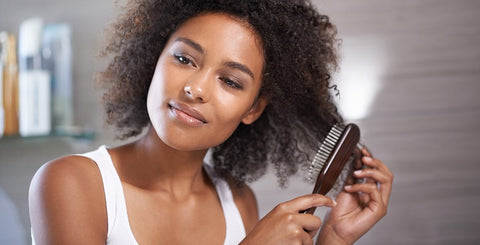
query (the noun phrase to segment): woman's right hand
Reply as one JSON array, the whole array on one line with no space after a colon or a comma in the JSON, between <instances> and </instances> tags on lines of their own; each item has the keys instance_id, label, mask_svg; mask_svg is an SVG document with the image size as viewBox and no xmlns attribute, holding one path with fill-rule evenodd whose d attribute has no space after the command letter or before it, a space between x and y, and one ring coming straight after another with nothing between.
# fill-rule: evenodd
<instances>
[{"instance_id":1,"label":"woman's right hand","mask_svg":"<svg viewBox=\"0 0 480 245\"><path fill-rule=\"evenodd\" d=\"M296 198L278 205L256 224L253 229L239 245L260 244L264 245L273 244L277 245L282 244L313 244L313 238L321 226L322 221L319 217L310 214L300 213L300 211L305 210L311 207L325 206L329 207L333 207L337 204L328 197L318 194L311 194Z\"/></svg>"}]
</instances>

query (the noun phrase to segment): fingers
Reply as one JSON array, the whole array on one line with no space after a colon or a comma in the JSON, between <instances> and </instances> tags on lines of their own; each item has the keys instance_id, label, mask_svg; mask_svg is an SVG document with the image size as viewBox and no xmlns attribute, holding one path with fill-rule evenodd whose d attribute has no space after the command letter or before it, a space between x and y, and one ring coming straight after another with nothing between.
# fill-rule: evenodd
<instances>
[{"instance_id":1,"label":"fingers","mask_svg":"<svg viewBox=\"0 0 480 245\"><path fill-rule=\"evenodd\" d=\"M313 245L313 236L311 236L308 234L304 233L304 235L302 237L302 245Z\"/></svg>"},{"instance_id":2,"label":"fingers","mask_svg":"<svg viewBox=\"0 0 480 245\"><path fill-rule=\"evenodd\" d=\"M298 224L302 226L303 228L311 238L313 238L320 228L322 223L321 219L318 217L313 215L300 213L295 216L298 217Z\"/></svg>"},{"instance_id":3,"label":"fingers","mask_svg":"<svg viewBox=\"0 0 480 245\"><path fill-rule=\"evenodd\" d=\"M363 156L361 160L362 160L363 164L364 164L369 167L373 168L377 168L379 169L386 174L392 176L393 178L393 175L386 165L381 161L373 157L372 156L370 152L365 148L361 149Z\"/></svg>"},{"instance_id":4,"label":"fingers","mask_svg":"<svg viewBox=\"0 0 480 245\"><path fill-rule=\"evenodd\" d=\"M367 168L363 169L354 171L354 176L357 178L370 178L380 183L386 183L389 181L389 177L380 171L376 169L370 168Z\"/></svg>"},{"instance_id":5,"label":"fingers","mask_svg":"<svg viewBox=\"0 0 480 245\"><path fill-rule=\"evenodd\" d=\"M382 202L383 204L383 200L377 188L377 185L373 183L360 183L362 184L357 184L345 186L345 190L348 192L361 192L367 194L368 194L373 201Z\"/></svg>"},{"instance_id":6,"label":"fingers","mask_svg":"<svg viewBox=\"0 0 480 245\"><path fill-rule=\"evenodd\" d=\"M314 215L299 213L294 214L288 214L286 217L286 224L288 236L288 240L293 241L300 241L304 244L312 244L312 240L313 238L320 228L322 223L320 218Z\"/></svg>"},{"instance_id":7,"label":"fingers","mask_svg":"<svg viewBox=\"0 0 480 245\"><path fill-rule=\"evenodd\" d=\"M378 159L372 157L372 155L365 147L360 150L363 156L360 160L365 167L360 169L356 168L357 170L354 171L353 176L358 179L364 179L363 183L376 183L376 186L381 196L383 203L388 206L389 199L391 192L392 185L393 179L393 174L383 162Z\"/></svg>"},{"instance_id":8,"label":"fingers","mask_svg":"<svg viewBox=\"0 0 480 245\"><path fill-rule=\"evenodd\" d=\"M312 239L316 234L320 228L322 223L321 219L319 217L308 214L299 213L295 214L291 214L287 215L286 219L287 223L290 228L289 229L291 233L291 240L298 240L307 241L309 240L304 238Z\"/></svg>"},{"instance_id":9,"label":"fingers","mask_svg":"<svg viewBox=\"0 0 480 245\"><path fill-rule=\"evenodd\" d=\"M308 195L304 195L278 205L277 208L281 209L287 212L296 213L301 212L299 211L305 210L311 207L316 207L323 206L332 207L336 206L336 204L334 200L328 197L318 194L310 194Z\"/></svg>"},{"instance_id":10,"label":"fingers","mask_svg":"<svg viewBox=\"0 0 480 245\"><path fill-rule=\"evenodd\" d=\"M378 183L378 186L382 195L383 200L386 205L388 205L393 179L393 174L383 162L377 159L370 157L363 157L362 160L366 166L371 167L358 171L354 172L355 177L360 178L364 178L371 179Z\"/></svg>"},{"instance_id":11,"label":"fingers","mask_svg":"<svg viewBox=\"0 0 480 245\"><path fill-rule=\"evenodd\" d=\"M306 232L302 229L297 229L293 230L291 235L291 239L287 239L289 240L288 244L294 244L309 245L313 245L313 237L311 236Z\"/></svg>"},{"instance_id":12,"label":"fingers","mask_svg":"<svg viewBox=\"0 0 480 245\"><path fill-rule=\"evenodd\" d=\"M312 239L321 227L321 219L314 215L304 213L300 213L300 211L305 210L311 207L325 206L332 207L336 206L336 202L330 198L319 194L311 194L296 198L278 205L275 208L272 212L278 215L283 216L282 221L276 224L282 223L286 225L291 233L293 239L304 242L301 244L312 244Z\"/></svg>"},{"instance_id":13,"label":"fingers","mask_svg":"<svg viewBox=\"0 0 480 245\"><path fill-rule=\"evenodd\" d=\"M386 206L383 200L382 196L380 192L377 188L377 185L373 183L363 183L361 184L355 184L353 185L345 186L345 190L348 192L361 192L369 196L369 202L366 204L368 208L370 208L372 212L380 216L384 216L386 213Z\"/></svg>"},{"instance_id":14,"label":"fingers","mask_svg":"<svg viewBox=\"0 0 480 245\"><path fill-rule=\"evenodd\" d=\"M361 150L361 151L363 155L368 157L372 157L372 155L368 149L364 146L363 147Z\"/></svg>"}]
</instances>

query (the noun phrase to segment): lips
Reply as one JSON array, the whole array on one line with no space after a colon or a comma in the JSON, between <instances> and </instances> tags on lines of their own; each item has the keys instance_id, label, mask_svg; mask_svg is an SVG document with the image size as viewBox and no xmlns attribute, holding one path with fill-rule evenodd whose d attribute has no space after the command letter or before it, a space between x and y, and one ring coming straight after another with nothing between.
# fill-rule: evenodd
<instances>
[{"instance_id":1,"label":"lips","mask_svg":"<svg viewBox=\"0 0 480 245\"><path fill-rule=\"evenodd\" d=\"M200 126L206 124L207 122L204 116L194 108L185 104L175 102L171 102L168 104L170 111L174 117L178 119L184 123L191 126Z\"/></svg>"}]
</instances>

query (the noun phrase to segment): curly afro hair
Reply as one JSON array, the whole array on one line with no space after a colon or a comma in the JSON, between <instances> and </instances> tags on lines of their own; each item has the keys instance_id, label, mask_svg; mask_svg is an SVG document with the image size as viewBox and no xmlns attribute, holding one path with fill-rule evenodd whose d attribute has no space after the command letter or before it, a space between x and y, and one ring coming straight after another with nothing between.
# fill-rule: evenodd
<instances>
[{"instance_id":1,"label":"curly afro hair","mask_svg":"<svg viewBox=\"0 0 480 245\"><path fill-rule=\"evenodd\" d=\"M198 15L208 13L223 13L248 23L261 39L264 50L265 65L260 96L269 97L269 103L260 118L251 125L240 124L234 133L222 144L212 148L212 158L216 171L221 175L240 183L255 181L265 173L270 162L274 169L280 184L284 185L289 177L308 164L319 144L328 132L332 125L343 120L337 111L330 94L330 75L337 67L337 48L336 29L327 16L318 13L310 1L302 0L264 0L254 1L232 0L132 0L124 6L126 11L110 26L113 30L108 38L109 42L103 51L103 56L112 55L112 60L106 70L100 73L99 81L106 89L103 99L107 115L107 123L116 127L119 133L117 137L123 139L140 134L150 122L146 107L147 92L159 57L171 34L186 20Z\"/></svg>"}]
</instances>

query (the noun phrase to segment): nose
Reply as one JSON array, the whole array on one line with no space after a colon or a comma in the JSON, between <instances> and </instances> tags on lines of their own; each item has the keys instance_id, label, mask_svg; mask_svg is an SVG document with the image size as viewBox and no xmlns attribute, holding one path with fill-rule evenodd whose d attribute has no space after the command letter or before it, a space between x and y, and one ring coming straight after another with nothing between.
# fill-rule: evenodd
<instances>
[{"instance_id":1,"label":"nose","mask_svg":"<svg viewBox=\"0 0 480 245\"><path fill-rule=\"evenodd\" d=\"M190 76L184 87L184 92L187 97L193 100L200 102L207 102L210 96L211 91L210 90L210 85L212 80L209 71L203 71L199 70Z\"/></svg>"}]
</instances>

